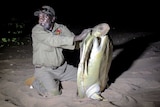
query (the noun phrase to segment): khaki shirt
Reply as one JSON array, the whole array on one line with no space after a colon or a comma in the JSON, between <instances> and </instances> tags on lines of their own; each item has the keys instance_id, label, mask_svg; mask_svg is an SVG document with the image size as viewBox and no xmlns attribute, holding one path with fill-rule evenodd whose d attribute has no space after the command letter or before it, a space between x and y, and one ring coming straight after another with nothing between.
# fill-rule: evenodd
<instances>
[{"instance_id":1,"label":"khaki shirt","mask_svg":"<svg viewBox=\"0 0 160 107\"><path fill-rule=\"evenodd\" d=\"M57 67L63 64L64 62L64 56L62 52L63 49L68 49L72 50L76 48L75 47L73 40L75 35L65 26L60 24L55 23L54 27L52 31L44 30L44 28L40 25L38 24L33 27L32 32L32 37L33 55L33 64L36 66L44 66L53 67Z\"/></svg>"}]
</instances>

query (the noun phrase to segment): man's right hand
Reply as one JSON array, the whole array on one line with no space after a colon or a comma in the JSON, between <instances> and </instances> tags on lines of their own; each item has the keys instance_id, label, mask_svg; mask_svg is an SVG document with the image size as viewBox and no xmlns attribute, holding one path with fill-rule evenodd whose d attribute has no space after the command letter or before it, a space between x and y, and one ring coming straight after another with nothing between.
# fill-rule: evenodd
<instances>
[{"instance_id":1,"label":"man's right hand","mask_svg":"<svg viewBox=\"0 0 160 107\"><path fill-rule=\"evenodd\" d=\"M80 35L76 36L75 35L74 41L80 41L84 39L88 34L91 30L91 28L87 28L89 29L84 29L81 33Z\"/></svg>"}]
</instances>

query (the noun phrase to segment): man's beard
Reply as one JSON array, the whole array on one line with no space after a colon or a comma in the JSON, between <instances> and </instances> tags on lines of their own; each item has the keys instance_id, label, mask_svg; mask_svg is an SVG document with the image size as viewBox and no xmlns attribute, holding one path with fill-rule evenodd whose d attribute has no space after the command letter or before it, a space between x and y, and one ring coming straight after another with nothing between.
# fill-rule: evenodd
<instances>
[{"instance_id":1,"label":"man's beard","mask_svg":"<svg viewBox=\"0 0 160 107\"><path fill-rule=\"evenodd\" d=\"M45 30L50 30L51 26L51 23L45 23L41 24Z\"/></svg>"}]
</instances>

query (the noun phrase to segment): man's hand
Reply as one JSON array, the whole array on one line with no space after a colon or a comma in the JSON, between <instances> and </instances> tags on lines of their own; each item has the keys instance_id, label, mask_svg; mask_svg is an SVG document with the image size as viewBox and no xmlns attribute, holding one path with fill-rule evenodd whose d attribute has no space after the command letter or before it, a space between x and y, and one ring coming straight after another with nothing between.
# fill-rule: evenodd
<instances>
[{"instance_id":1,"label":"man's hand","mask_svg":"<svg viewBox=\"0 0 160 107\"><path fill-rule=\"evenodd\" d=\"M91 28L87 28L89 29L84 29L81 33L80 35L76 36L75 35L74 41L80 41L84 39L91 30Z\"/></svg>"}]
</instances>

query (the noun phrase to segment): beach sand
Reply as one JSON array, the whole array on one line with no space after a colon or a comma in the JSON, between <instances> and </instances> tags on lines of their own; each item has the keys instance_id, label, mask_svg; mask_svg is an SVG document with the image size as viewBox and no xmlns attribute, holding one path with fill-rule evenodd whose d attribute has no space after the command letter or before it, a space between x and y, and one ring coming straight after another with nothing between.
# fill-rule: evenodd
<instances>
[{"instance_id":1,"label":"beach sand","mask_svg":"<svg viewBox=\"0 0 160 107\"><path fill-rule=\"evenodd\" d=\"M32 64L32 48L30 44L23 46L12 46L5 48L1 48L0 53L0 107L160 107L160 40L157 34L153 33L139 32L118 32L112 33L110 35L112 39L114 47L114 50L112 64L109 73L109 87L101 94L109 101L101 101L93 100L86 98L82 99L78 98L76 94L77 90L76 82L66 81L62 82L63 89L62 91L62 95L59 95L52 98L45 98L39 95L34 89L30 89L27 85L24 84L25 80L33 75L34 71L34 67Z\"/></svg>"}]
</instances>

